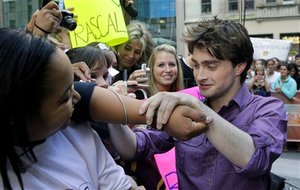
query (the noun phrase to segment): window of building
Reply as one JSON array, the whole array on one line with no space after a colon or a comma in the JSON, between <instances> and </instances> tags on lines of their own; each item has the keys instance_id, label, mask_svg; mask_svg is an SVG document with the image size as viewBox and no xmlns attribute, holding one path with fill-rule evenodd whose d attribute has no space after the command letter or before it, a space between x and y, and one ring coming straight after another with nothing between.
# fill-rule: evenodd
<instances>
[{"instance_id":1,"label":"window of building","mask_svg":"<svg viewBox=\"0 0 300 190\"><path fill-rule=\"evenodd\" d=\"M12 27L16 27L16 20L9 20L9 26Z\"/></svg>"},{"instance_id":2,"label":"window of building","mask_svg":"<svg viewBox=\"0 0 300 190\"><path fill-rule=\"evenodd\" d=\"M16 2L14 1L9 1L9 11L12 12L16 12Z\"/></svg>"},{"instance_id":3,"label":"window of building","mask_svg":"<svg viewBox=\"0 0 300 190\"><path fill-rule=\"evenodd\" d=\"M167 24L166 18L160 18L158 21L159 25L161 29L166 29L167 27L166 28Z\"/></svg>"},{"instance_id":4,"label":"window of building","mask_svg":"<svg viewBox=\"0 0 300 190\"><path fill-rule=\"evenodd\" d=\"M167 43L172 45L176 47L176 0L134 0L134 6L138 11L138 16L134 19L141 21L145 23L152 34L153 39L156 46L157 45L163 43ZM204 2L211 2L211 0L207 1Z\"/></svg>"},{"instance_id":5,"label":"window of building","mask_svg":"<svg viewBox=\"0 0 300 190\"><path fill-rule=\"evenodd\" d=\"M246 0L245 3L245 9L248 10L254 10L254 0Z\"/></svg>"},{"instance_id":6,"label":"window of building","mask_svg":"<svg viewBox=\"0 0 300 190\"><path fill-rule=\"evenodd\" d=\"M202 0L201 3L201 7L202 13L211 13L211 0Z\"/></svg>"},{"instance_id":7,"label":"window of building","mask_svg":"<svg viewBox=\"0 0 300 190\"><path fill-rule=\"evenodd\" d=\"M266 0L266 3L276 3L276 0Z\"/></svg>"},{"instance_id":8,"label":"window of building","mask_svg":"<svg viewBox=\"0 0 300 190\"><path fill-rule=\"evenodd\" d=\"M294 0L283 0L283 4L285 5L290 4L294 4Z\"/></svg>"},{"instance_id":9,"label":"window of building","mask_svg":"<svg viewBox=\"0 0 300 190\"><path fill-rule=\"evenodd\" d=\"M238 0L228 0L229 5L228 3L229 7L229 11L238 11Z\"/></svg>"}]
</instances>

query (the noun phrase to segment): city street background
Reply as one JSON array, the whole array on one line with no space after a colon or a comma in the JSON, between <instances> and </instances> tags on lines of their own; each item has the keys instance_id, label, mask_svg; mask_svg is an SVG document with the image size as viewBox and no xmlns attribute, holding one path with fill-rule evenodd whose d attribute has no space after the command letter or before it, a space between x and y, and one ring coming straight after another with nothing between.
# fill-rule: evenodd
<instances>
[{"instance_id":1,"label":"city street background","mask_svg":"<svg viewBox=\"0 0 300 190\"><path fill-rule=\"evenodd\" d=\"M275 174L286 179L286 181L285 190L300 190L300 152L296 152L296 143L290 143L288 152L284 152L274 163L271 171Z\"/></svg>"}]
</instances>

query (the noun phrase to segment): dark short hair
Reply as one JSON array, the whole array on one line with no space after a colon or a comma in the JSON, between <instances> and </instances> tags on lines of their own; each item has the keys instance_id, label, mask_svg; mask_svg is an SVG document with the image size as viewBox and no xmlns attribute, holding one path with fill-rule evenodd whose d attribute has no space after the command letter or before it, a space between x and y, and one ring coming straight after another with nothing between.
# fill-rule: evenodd
<instances>
[{"instance_id":1,"label":"dark short hair","mask_svg":"<svg viewBox=\"0 0 300 190\"><path fill-rule=\"evenodd\" d=\"M205 49L213 56L221 60L230 60L234 67L240 63L246 62L248 64L241 75L241 84L245 81L247 75L247 71L250 67L252 63L254 50L250 39L247 31L245 27L239 23L234 21L223 20L216 17L211 18L213 19L206 19L201 21L195 25L188 26L186 31L183 34L183 41L187 44L189 52L193 52L193 48Z\"/></svg>"}]
</instances>

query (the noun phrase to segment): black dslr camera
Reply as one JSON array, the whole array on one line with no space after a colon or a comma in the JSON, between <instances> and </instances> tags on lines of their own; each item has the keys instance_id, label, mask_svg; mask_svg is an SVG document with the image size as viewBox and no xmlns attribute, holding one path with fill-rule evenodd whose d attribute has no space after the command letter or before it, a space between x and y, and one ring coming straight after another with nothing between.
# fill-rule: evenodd
<instances>
[{"instance_id":1,"label":"black dslr camera","mask_svg":"<svg viewBox=\"0 0 300 190\"><path fill-rule=\"evenodd\" d=\"M61 10L61 11L63 17L61 22L60 25L61 26L71 31L75 30L77 26L77 24L73 19L74 16L73 13L69 12L65 10Z\"/></svg>"},{"instance_id":2,"label":"black dslr camera","mask_svg":"<svg viewBox=\"0 0 300 190\"><path fill-rule=\"evenodd\" d=\"M77 26L77 23L73 20L74 16L73 13L66 10L61 10L62 16L62 20L60 24L60 26L65 28L71 31L75 30ZM51 0L43 0L42 7L43 7L51 1ZM52 0L53 1L58 4L60 3L56 0Z\"/></svg>"}]
</instances>

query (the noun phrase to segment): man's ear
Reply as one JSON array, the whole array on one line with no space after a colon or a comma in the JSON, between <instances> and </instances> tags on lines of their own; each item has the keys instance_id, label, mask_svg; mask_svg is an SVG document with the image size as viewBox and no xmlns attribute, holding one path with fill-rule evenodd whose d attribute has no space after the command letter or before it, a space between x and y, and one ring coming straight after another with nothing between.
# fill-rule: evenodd
<instances>
[{"instance_id":1,"label":"man's ear","mask_svg":"<svg viewBox=\"0 0 300 190\"><path fill-rule=\"evenodd\" d=\"M237 64L235 68L235 72L236 76L242 75L241 74L245 69L247 65L247 64L248 63L245 62Z\"/></svg>"}]
</instances>

